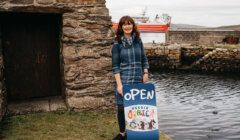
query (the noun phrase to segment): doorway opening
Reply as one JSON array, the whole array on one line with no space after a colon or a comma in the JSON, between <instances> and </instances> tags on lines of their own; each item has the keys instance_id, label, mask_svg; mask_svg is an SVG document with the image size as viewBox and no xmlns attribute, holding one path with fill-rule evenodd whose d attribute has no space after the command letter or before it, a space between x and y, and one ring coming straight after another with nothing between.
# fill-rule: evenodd
<instances>
[{"instance_id":1,"label":"doorway opening","mask_svg":"<svg viewBox=\"0 0 240 140\"><path fill-rule=\"evenodd\" d=\"M4 61L4 71L8 100L9 101L22 100L34 98L38 98L54 96L61 96L61 83L60 60L60 33L62 25L62 15L60 14L27 13L18 13L2 12L0 15L0 25L1 43Z\"/></svg>"}]
</instances>

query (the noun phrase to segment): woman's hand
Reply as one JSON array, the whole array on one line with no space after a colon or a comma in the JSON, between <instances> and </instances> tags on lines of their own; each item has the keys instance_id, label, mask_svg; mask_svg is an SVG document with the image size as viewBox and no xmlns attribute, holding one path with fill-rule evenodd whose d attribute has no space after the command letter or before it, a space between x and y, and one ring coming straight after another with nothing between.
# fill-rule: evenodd
<instances>
[{"instance_id":1,"label":"woman's hand","mask_svg":"<svg viewBox=\"0 0 240 140\"><path fill-rule=\"evenodd\" d=\"M120 85L117 85L117 91L122 97L123 95L123 88L122 84L118 84Z\"/></svg>"},{"instance_id":2,"label":"woman's hand","mask_svg":"<svg viewBox=\"0 0 240 140\"><path fill-rule=\"evenodd\" d=\"M116 73L115 76L116 81L117 85L116 89L117 87L116 91L117 89L117 91L122 97L123 95L123 88L120 76L120 73Z\"/></svg>"},{"instance_id":3,"label":"woman's hand","mask_svg":"<svg viewBox=\"0 0 240 140\"><path fill-rule=\"evenodd\" d=\"M148 73L144 73L143 78L143 83L147 83L148 81Z\"/></svg>"}]
</instances>

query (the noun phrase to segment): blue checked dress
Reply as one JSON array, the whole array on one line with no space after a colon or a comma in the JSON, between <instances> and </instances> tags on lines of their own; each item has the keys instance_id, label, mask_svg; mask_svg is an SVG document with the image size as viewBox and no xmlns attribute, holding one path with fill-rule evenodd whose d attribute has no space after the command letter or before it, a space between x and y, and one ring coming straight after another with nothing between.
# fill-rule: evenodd
<instances>
[{"instance_id":1,"label":"blue checked dress","mask_svg":"<svg viewBox=\"0 0 240 140\"><path fill-rule=\"evenodd\" d=\"M120 77L123 85L126 84L133 84L142 83L143 81L143 69L148 69L149 67L148 61L146 55L145 55L142 41L139 39L134 39L134 37L133 36L130 40L126 40L128 39L122 37L121 42L115 42L112 48L112 70L114 74L120 73ZM116 89L116 83L115 85L115 89L116 103L119 104L123 104L123 96L119 95Z\"/></svg>"}]
</instances>

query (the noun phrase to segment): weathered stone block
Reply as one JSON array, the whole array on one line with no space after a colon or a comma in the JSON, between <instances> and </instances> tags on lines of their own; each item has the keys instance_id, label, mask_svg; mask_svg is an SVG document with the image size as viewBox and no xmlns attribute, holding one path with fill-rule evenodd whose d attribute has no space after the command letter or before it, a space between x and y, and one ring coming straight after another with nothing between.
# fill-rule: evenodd
<instances>
[{"instance_id":1,"label":"weathered stone block","mask_svg":"<svg viewBox=\"0 0 240 140\"><path fill-rule=\"evenodd\" d=\"M63 3L70 3L81 4L85 5L94 4L105 4L105 0L56 0L56 2Z\"/></svg>"},{"instance_id":2,"label":"weathered stone block","mask_svg":"<svg viewBox=\"0 0 240 140\"><path fill-rule=\"evenodd\" d=\"M16 103L18 104L13 103L9 105L8 104L9 111L8 113L12 115L22 114L31 112L35 112L50 111L49 104L48 105L48 100L41 100L37 101L33 101L23 102Z\"/></svg>"},{"instance_id":3,"label":"weathered stone block","mask_svg":"<svg viewBox=\"0 0 240 140\"><path fill-rule=\"evenodd\" d=\"M57 3L77 3L82 0L56 0Z\"/></svg>"},{"instance_id":4,"label":"weathered stone block","mask_svg":"<svg viewBox=\"0 0 240 140\"><path fill-rule=\"evenodd\" d=\"M79 39L83 38L90 39L94 40L94 37L97 37L96 34L95 35L92 31L85 28L76 28L64 27L63 30L63 35L66 37L75 39Z\"/></svg>"},{"instance_id":5,"label":"weathered stone block","mask_svg":"<svg viewBox=\"0 0 240 140\"><path fill-rule=\"evenodd\" d=\"M10 0L10 3L15 4L33 4L34 0Z\"/></svg>"},{"instance_id":6,"label":"weathered stone block","mask_svg":"<svg viewBox=\"0 0 240 140\"><path fill-rule=\"evenodd\" d=\"M92 15L93 14L104 15L108 15L109 11L106 7L94 7L90 9Z\"/></svg>"},{"instance_id":7,"label":"weathered stone block","mask_svg":"<svg viewBox=\"0 0 240 140\"><path fill-rule=\"evenodd\" d=\"M35 1L39 4L45 4L43 5L50 4L51 4L55 1L51 0L37 0Z\"/></svg>"}]
</instances>

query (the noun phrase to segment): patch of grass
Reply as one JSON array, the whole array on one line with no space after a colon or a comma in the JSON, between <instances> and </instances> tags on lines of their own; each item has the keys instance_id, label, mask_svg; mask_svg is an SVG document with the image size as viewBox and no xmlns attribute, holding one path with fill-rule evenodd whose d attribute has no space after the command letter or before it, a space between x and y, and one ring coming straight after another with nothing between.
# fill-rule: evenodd
<instances>
[{"instance_id":1,"label":"patch of grass","mask_svg":"<svg viewBox=\"0 0 240 140\"><path fill-rule=\"evenodd\" d=\"M212 47L217 48L222 48L225 49L223 48L228 49L239 49L240 47L240 45L236 45L226 44L217 44Z\"/></svg>"},{"instance_id":2,"label":"patch of grass","mask_svg":"<svg viewBox=\"0 0 240 140\"><path fill-rule=\"evenodd\" d=\"M0 139L7 140L111 140L114 136L118 134L118 130L115 112L113 111L106 111L102 112L98 111L86 111L82 112L64 111L57 112L49 112L32 114L15 116L9 117L3 119L0 125L0 131L3 134L0 134ZM165 137L162 133L161 140L165 140Z\"/></svg>"}]
</instances>

